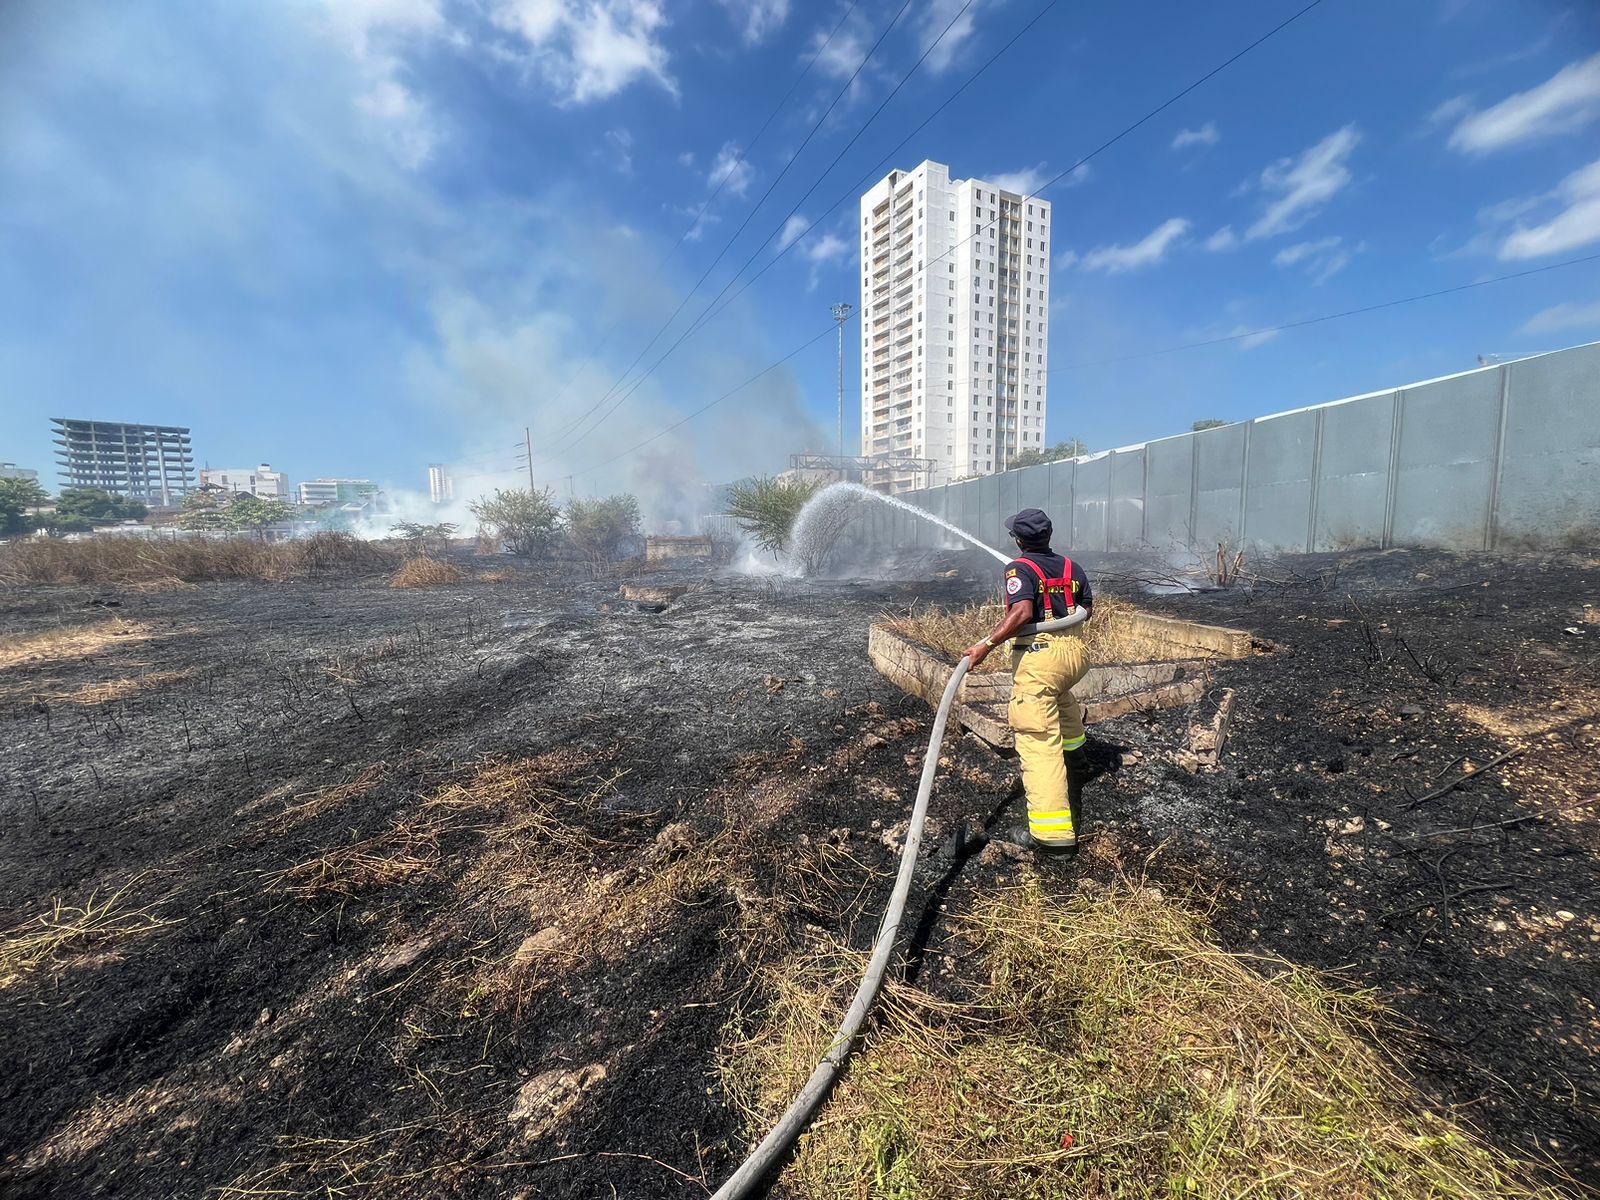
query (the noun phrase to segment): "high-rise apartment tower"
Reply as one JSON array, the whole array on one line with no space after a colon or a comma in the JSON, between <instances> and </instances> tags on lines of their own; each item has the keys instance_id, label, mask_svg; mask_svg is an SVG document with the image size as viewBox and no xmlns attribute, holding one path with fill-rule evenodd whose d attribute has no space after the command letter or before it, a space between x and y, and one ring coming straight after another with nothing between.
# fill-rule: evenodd
<instances>
[{"instance_id":1,"label":"high-rise apartment tower","mask_svg":"<svg viewBox=\"0 0 1600 1200\"><path fill-rule=\"evenodd\" d=\"M979 179L951 180L947 165L926 161L910 171L894 170L861 198L862 454L909 456L933 461L931 477L905 472L879 481L895 492L1005 469L1020 452L1043 448L1047 407L1048 327L1051 206Z\"/></svg>"},{"instance_id":2,"label":"high-rise apartment tower","mask_svg":"<svg viewBox=\"0 0 1600 1200\"><path fill-rule=\"evenodd\" d=\"M189 428L54 418L60 479L65 487L96 488L156 505L171 505L180 501L194 485L193 462Z\"/></svg>"}]
</instances>

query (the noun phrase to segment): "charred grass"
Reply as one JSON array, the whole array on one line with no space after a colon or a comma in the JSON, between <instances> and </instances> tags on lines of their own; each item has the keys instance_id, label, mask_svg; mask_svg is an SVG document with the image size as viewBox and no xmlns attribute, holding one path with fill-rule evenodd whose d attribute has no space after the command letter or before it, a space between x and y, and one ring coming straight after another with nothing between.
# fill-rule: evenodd
<instances>
[{"instance_id":1,"label":"charred grass","mask_svg":"<svg viewBox=\"0 0 1600 1200\"><path fill-rule=\"evenodd\" d=\"M1138 883L1085 888L1067 901L1052 900L1034 879L1013 892L979 900L960 929L978 961L977 981L966 999L940 999L903 983L891 985L863 1049L786 1173L785 1183L801 1197L1119 1197L1294 1195L1310 1200L1362 1197L1534 1198L1560 1195L1531 1181L1530 1171L1461 1126L1434 1113L1373 1048L1393 1039L1391 1018L1370 995L1273 956L1228 954L1215 944L1199 911ZM781 1111L821 1057L865 963L864 955L821 940L809 950L767 969L760 1018L739 1027L723 1061L724 1080L758 1133Z\"/></svg>"}]
</instances>

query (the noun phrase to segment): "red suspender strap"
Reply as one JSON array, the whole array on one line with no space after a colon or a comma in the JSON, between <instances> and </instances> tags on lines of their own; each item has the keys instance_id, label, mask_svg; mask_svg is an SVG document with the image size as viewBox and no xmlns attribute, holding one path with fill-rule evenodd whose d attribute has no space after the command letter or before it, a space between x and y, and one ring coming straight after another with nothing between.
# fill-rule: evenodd
<instances>
[{"instance_id":1,"label":"red suspender strap","mask_svg":"<svg viewBox=\"0 0 1600 1200\"><path fill-rule=\"evenodd\" d=\"M1064 578L1049 578L1038 564L1027 558L1020 558L1014 561L1025 563L1038 575L1041 585L1041 597L1045 611L1045 618L1054 617L1054 608L1050 598L1051 588L1062 591L1066 609L1065 615L1070 614L1076 607L1075 599L1071 584L1072 565L1070 560L1065 560Z\"/></svg>"}]
</instances>

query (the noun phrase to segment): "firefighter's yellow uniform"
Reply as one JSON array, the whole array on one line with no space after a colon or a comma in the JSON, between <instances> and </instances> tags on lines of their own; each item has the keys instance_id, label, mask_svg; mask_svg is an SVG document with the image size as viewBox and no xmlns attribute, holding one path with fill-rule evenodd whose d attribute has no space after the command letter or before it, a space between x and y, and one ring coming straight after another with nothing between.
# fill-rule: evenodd
<instances>
[{"instance_id":1,"label":"firefighter's yellow uniform","mask_svg":"<svg viewBox=\"0 0 1600 1200\"><path fill-rule=\"evenodd\" d=\"M1070 691L1090 666L1080 625L1063 632L1039 634L1012 644L1013 685L1008 714L1020 763L1027 800L1030 835L1042 845L1075 846L1077 842L1065 755L1084 746L1086 738L1080 704ZM1065 616L1079 605L1092 605L1087 580L1073 563L1053 553L1028 551L1007 565L1005 579L1007 605L1032 598L1037 621Z\"/></svg>"}]
</instances>

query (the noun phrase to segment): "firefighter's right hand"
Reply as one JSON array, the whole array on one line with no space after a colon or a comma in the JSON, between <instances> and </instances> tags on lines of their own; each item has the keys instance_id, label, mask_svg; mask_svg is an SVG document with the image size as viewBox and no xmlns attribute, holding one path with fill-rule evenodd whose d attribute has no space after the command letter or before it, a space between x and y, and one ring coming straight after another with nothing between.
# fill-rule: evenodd
<instances>
[{"instance_id":1,"label":"firefighter's right hand","mask_svg":"<svg viewBox=\"0 0 1600 1200\"><path fill-rule=\"evenodd\" d=\"M964 652L964 656L971 660L971 669L975 669L993 648L991 644L985 641L973 645Z\"/></svg>"}]
</instances>

